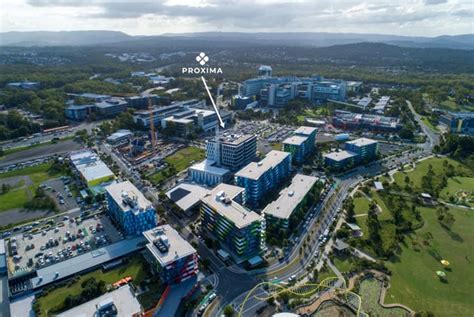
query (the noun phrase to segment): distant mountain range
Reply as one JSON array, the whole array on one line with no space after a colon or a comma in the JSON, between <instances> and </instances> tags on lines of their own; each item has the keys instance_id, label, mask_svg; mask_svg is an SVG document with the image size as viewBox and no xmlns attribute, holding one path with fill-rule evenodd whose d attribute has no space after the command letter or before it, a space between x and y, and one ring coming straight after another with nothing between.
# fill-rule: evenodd
<instances>
[{"instance_id":1,"label":"distant mountain range","mask_svg":"<svg viewBox=\"0 0 474 317\"><path fill-rule=\"evenodd\" d=\"M431 48L474 49L474 34L454 35L445 35L434 37L417 37L390 35L374 34L308 32L294 33L254 33L220 32L187 33L175 34L166 34L158 36L132 36L122 32L110 31L63 31L57 32L37 31L35 32L10 32L0 33L0 46L77 46L100 45L125 42L129 43L135 41L155 41L164 40L168 42L174 38L181 40L202 40L215 42L224 41L253 43L263 45L277 45L325 47L335 45L371 42L388 44L405 47Z\"/></svg>"}]
</instances>

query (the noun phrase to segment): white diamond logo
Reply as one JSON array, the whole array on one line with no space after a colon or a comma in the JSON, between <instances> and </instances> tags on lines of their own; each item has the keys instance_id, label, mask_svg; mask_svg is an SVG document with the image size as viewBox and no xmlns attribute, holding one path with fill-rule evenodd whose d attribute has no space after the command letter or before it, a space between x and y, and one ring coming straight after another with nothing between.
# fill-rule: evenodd
<instances>
[{"instance_id":1,"label":"white diamond logo","mask_svg":"<svg viewBox=\"0 0 474 317\"><path fill-rule=\"evenodd\" d=\"M196 57L196 61L202 66L203 66L209 61L209 57L203 52L202 52L197 56Z\"/></svg>"}]
</instances>

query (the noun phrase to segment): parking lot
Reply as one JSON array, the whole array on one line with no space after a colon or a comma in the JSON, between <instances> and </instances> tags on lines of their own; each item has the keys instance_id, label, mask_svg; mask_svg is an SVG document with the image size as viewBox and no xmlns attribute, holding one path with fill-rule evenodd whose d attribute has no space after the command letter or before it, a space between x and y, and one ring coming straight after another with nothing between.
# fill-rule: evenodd
<instances>
[{"instance_id":1,"label":"parking lot","mask_svg":"<svg viewBox=\"0 0 474 317\"><path fill-rule=\"evenodd\" d=\"M46 181L40 186L45 190L47 194L55 200L57 204L59 210L63 212L64 211L70 210L78 207L76 200L73 194L70 189L71 179L67 177L62 177L64 178L59 178Z\"/></svg>"},{"instance_id":2,"label":"parking lot","mask_svg":"<svg viewBox=\"0 0 474 317\"><path fill-rule=\"evenodd\" d=\"M95 215L81 221L81 217L71 218L65 216L59 221L55 223L53 222L43 227L32 228L29 232L25 232L15 236L10 239L12 254L8 257L9 267L13 274L26 272L44 267L67 259L121 240L122 236L111 223L110 219L104 215Z\"/></svg>"}]
</instances>

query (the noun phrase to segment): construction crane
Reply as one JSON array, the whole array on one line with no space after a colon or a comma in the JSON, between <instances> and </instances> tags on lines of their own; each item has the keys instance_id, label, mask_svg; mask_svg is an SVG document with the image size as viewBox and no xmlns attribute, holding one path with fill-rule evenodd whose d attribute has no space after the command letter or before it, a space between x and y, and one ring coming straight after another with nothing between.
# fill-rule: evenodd
<instances>
[{"instance_id":1,"label":"construction crane","mask_svg":"<svg viewBox=\"0 0 474 317\"><path fill-rule=\"evenodd\" d=\"M151 151L150 151L152 154L155 153L156 143L156 138L154 122L153 108L152 105L151 98L148 98L148 109L150 113L150 125L151 143Z\"/></svg>"}]
</instances>

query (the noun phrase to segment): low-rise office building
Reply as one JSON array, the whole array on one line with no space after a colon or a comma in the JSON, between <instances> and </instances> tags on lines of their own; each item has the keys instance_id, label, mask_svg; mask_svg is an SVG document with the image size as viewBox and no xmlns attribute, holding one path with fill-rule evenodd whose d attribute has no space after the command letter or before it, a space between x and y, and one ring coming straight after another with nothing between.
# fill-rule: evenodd
<instances>
[{"instance_id":1,"label":"low-rise office building","mask_svg":"<svg viewBox=\"0 0 474 317\"><path fill-rule=\"evenodd\" d=\"M314 200L315 195L314 191L317 183L318 183L318 178L300 174L298 174L293 177L291 184L280 192L278 198L266 206L262 212L265 216L268 235L281 238L290 234L291 230L295 229L303 218L308 210L309 206L316 202Z\"/></svg>"},{"instance_id":2,"label":"low-rise office building","mask_svg":"<svg viewBox=\"0 0 474 317\"><path fill-rule=\"evenodd\" d=\"M399 119L394 117L383 116L370 114L366 114L354 113L346 111L340 110L336 110L334 115L332 119L332 123L335 127L346 130L366 130L380 132L395 132L401 129L402 126Z\"/></svg>"},{"instance_id":3,"label":"low-rise office building","mask_svg":"<svg viewBox=\"0 0 474 317\"><path fill-rule=\"evenodd\" d=\"M160 279L167 284L175 284L180 283L194 276L198 273L198 258L197 251L184 238L180 236L178 232L169 225L164 225L145 231L143 234L148 241L147 248L148 253L145 255L147 259L151 264L151 268L154 273L159 275Z\"/></svg>"},{"instance_id":4,"label":"low-rise office building","mask_svg":"<svg viewBox=\"0 0 474 317\"><path fill-rule=\"evenodd\" d=\"M236 261L240 263L261 253L265 248L265 230L266 230L264 217L244 207L245 199L245 189L240 187L226 184L220 184L201 199L201 229L205 233L210 234L218 240L223 248L231 254Z\"/></svg>"},{"instance_id":5,"label":"low-rise office building","mask_svg":"<svg viewBox=\"0 0 474 317\"><path fill-rule=\"evenodd\" d=\"M94 194L101 193L104 191L104 186L115 181L115 175L99 157L96 153L91 150L83 150L79 151L73 152L70 155L70 159L71 163L81 179L84 183Z\"/></svg>"},{"instance_id":6,"label":"low-rise office building","mask_svg":"<svg viewBox=\"0 0 474 317\"><path fill-rule=\"evenodd\" d=\"M231 180L231 175L229 170L227 169L216 166L215 162L211 160L207 159L188 167L188 173L190 180L199 184L210 186L214 186L220 183L226 182Z\"/></svg>"},{"instance_id":7,"label":"low-rise office building","mask_svg":"<svg viewBox=\"0 0 474 317\"><path fill-rule=\"evenodd\" d=\"M106 199L108 206L108 213L117 225L121 228L125 235L132 236L136 236L140 235L145 231L156 227L157 223L157 219L153 205L130 181L124 181L124 182L112 184L106 187Z\"/></svg>"},{"instance_id":8,"label":"low-rise office building","mask_svg":"<svg viewBox=\"0 0 474 317\"><path fill-rule=\"evenodd\" d=\"M356 158L357 154L343 150L341 151L336 151L328 153L323 154L323 158L325 166L332 170L337 171L345 170L355 166Z\"/></svg>"},{"instance_id":9,"label":"low-rise office building","mask_svg":"<svg viewBox=\"0 0 474 317\"><path fill-rule=\"evenodd\" d=\"M65 117L70 120L77 121L82 121L87 119L91 114L95 112L95 104L79 105L71 104L65 108Z\"/></svg>"},{"instance_id":10,"label":"low-rise office building","mask_svg":"<svg viewBox=\"0 0 474 317\"><path fill-rule=\"evenodd\" d=\"M127 107L127 102L122 98L121 98L112 97L104 101L98 102L95 104L96 108L96 112L98 116L105 118L111 118L116 116L126 111Z\"/></svg>"},{"instance_id":11,"label":"low-rise office building","mask_svg":"<svg viewBox=\"0 0 474 317\"><path fill-rule=\"evenodd\" d=\"M366 138L359 138L354 140L345 142L345 150L357 154L357 162L365 162L376 158L378 151L378 142L374 140Z\"/></svg>"},{"instance_id":12,"label":"low-rise office building","mask_svg":"<svg viewBox=\"0 0 474 317\"><path fill-rule=\"evenodd\" d=\"M246 189L247 203L252 206L259 206L262 200L267 193L276 188L291 174L291 155L287 152L272 150L260 161L258 163L254 162L250 163L235 174L235 184Z\"/></svg>"},{"instance_id":13,"label":"low-rise office building","mask_svg":"<svg viewBox=\"0 0 474 317\"><path fill-rule=\"evenodd\" d=\"M108 139L106 139L109 144L115 145L123 143L128 141L133 137L133 133L129 130L125 129L122 129L118 130L106 138Z\"/></svg>"},{"instance_id":14,"label":"low-rise office building","mask_svg":"<svg viewBox=\"0 0 474 317\"><path fill-rule=\"evenodd\" d=\"M446 126L450 133L463 134L470 135L474 135L474 112L448 112L448 113L441 115L439 120L440 124Z\"/></svg>"},{"instance_id":15,"label":"low-rise office building","mask_svg":"<svg viewBox=\"0 0 474 317\"><path fill-rule=\"evenodd\" d=\"M330 169L339 171L351 168L359 164L373 160L377 159L378 149L378 142L374 140L366 138L359 138L354 140L345 142L344 151L336 151L324 154L323 156L325 165Z\"/></svg>"}]
</instances>

